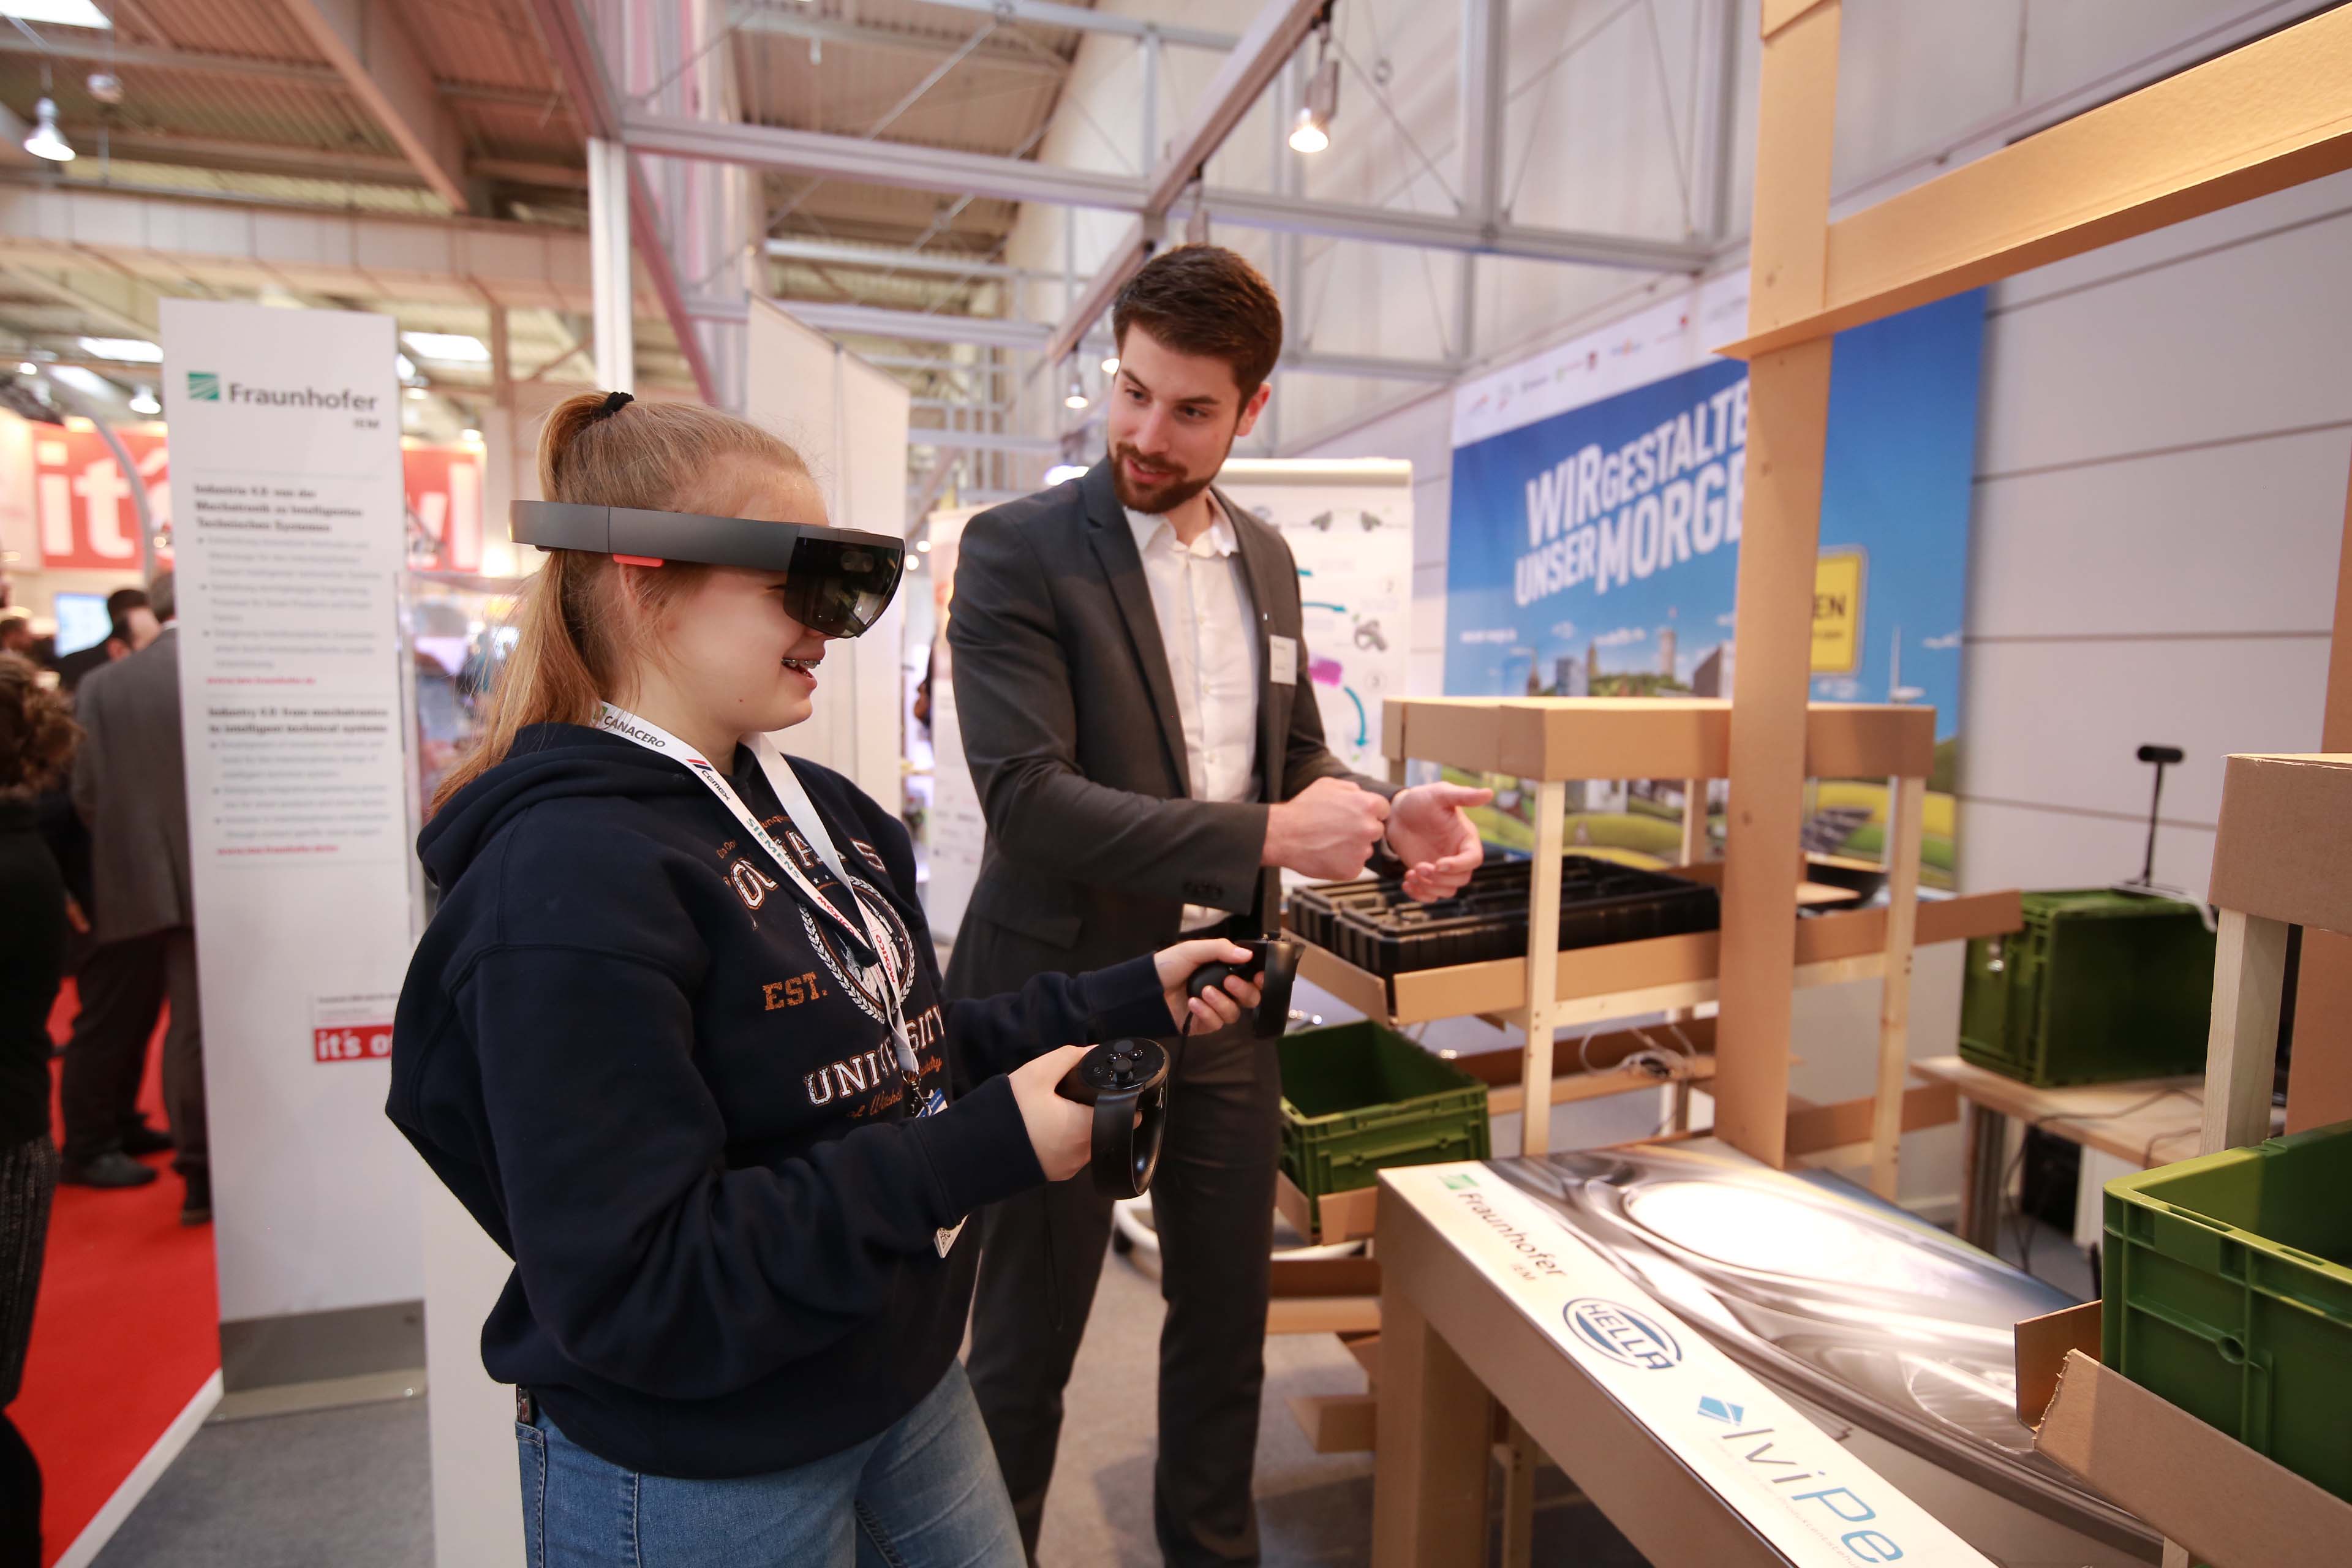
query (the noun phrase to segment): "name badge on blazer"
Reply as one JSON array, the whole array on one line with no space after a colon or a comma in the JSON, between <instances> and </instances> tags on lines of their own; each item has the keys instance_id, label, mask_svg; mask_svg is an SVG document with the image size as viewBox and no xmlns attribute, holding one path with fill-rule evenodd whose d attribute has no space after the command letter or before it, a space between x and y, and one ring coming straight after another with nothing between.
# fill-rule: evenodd
<instances>
[{"instance_id":1,"label":"name badge on blazer","mask_svg":"<svg viewBox=\"0 0 2352 1568\"><path fill-rule=\"evenodd\" d=\"M1298 652L1299 647L1297 640L1287 636L1271 635L1269 641L1269 681L1276 685L1295 686L1297 679Z\"/></svg>"}]
</instances>

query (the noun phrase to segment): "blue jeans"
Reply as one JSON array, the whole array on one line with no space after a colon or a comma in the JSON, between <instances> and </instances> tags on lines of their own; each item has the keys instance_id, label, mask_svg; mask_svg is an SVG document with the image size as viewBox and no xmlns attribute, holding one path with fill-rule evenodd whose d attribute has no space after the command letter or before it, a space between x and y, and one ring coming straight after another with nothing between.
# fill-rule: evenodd
<instances>
[{"instance_id":1,"label":"blue jeans","mask_svg":"<svg viewBox=\"0 0 2352 1568\"><path fill-rule=\"evenodd\" d=\"M518 1425L527 1568L1023 1568L1024 1557L1011 1506L962 1365L955 1362L932 1393L886 1432L844 1451L790 1470L720 1480L679 1479L631 1471L592 1455L565 1437L540 1410L533 1425Z\"/></svg>"}]
</instances>

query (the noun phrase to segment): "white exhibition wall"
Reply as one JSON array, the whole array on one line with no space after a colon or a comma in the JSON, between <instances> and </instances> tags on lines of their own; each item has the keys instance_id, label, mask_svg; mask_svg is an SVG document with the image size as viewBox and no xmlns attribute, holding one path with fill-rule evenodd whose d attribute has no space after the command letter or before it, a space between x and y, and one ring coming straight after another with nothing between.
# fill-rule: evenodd
<instances>
[{"instance_id":1,"label":"white exhibition wall","mask_svg":"<svg viewBox=\"0 0 2352 1568\"><path fill-rule=\"evenodd\" d=\"M835 525L904 537L906 456L911 395L905 384L804 326L772 300L755 299L751 303L747 344L745 417L782 437L802 455L824 493L829 516ZM904 605L895 602L880 622L859 640L830 649L820 675L820 696L811 720L778 738L786 752L822 763L848 776L895 815L903 800L900 647Z\"/></svg>"}]
</instances>

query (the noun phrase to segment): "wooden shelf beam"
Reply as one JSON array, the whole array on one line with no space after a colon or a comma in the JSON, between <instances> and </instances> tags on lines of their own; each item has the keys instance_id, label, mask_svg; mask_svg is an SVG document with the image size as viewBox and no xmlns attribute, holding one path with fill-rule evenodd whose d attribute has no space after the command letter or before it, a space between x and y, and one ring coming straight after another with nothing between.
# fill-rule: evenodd
<instances>
[{"instance_id":1,"label":"wooden shelf beam","mask_svg":"<svg viewBox=\"0 0 2352 1568\"><path fill-rule=\"evenodd\" d=\"M1750 360L2220 208L2352 167L2352 7L2339 6L2055 125L1827 226L1825 293L1817 307L1750 322L1751 335L1716 352ZM1774 155L1776 126L1759 148L1759 164ZM1757 227L1764 227L1766 205L1759 191Z\"/></svg>"}]
</instances>

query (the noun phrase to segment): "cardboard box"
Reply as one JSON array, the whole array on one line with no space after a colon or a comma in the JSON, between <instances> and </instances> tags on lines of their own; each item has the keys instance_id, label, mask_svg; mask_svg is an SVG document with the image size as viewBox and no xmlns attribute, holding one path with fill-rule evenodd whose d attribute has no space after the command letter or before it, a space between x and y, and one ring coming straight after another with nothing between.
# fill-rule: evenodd
<instances>
[{"instance_id":1,"label":"cardboard box","mask_svg":"<svg viewBox=\"0 0 2352 1568\"><path fill-rule=\"evenodd\" d=\"M2235 754L2227 759L2222 803L2209 897L2218 907L2343 933L2352 931L2352 878L2343 875L2342 847L2347 822L2352 822L2352 754Z\"/></svg>"},{"instance_id":2,"label":"cardboard box","mask_svg":"<svg viewBox=\"0 0 2352 1568\"><path fill-rule=\"evenodd\" d=\"M2018 1402L2021 1419L2034 1429L2036 1450L2161 1531L2210 1568L2261 1568L2344 1561L2352 1554L2352 1506L2098 1363L2099 1301L2016 1324Z\"/></svg>"}]
</instances>

